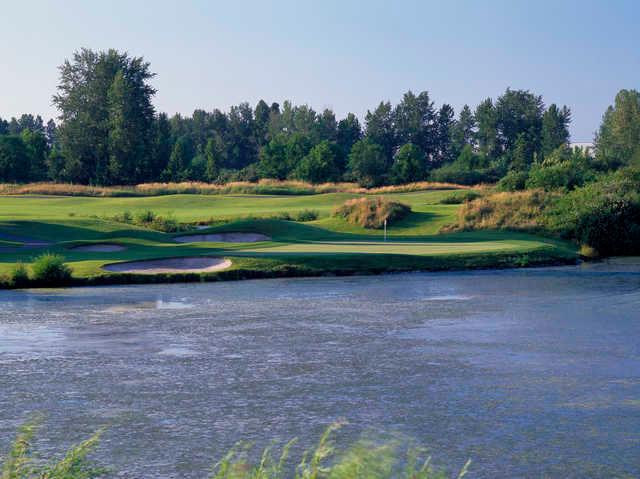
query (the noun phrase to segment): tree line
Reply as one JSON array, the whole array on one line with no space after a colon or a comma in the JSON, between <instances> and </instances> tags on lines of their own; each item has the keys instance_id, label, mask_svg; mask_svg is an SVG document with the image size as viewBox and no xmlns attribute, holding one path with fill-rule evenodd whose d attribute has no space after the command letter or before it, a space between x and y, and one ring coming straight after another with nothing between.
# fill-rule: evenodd
<instances>
[{"instance_id":1,"label":"tree line","mask_svg":"<svg viewBox=\"0 0 640 479\"><path fill-rule=\"evenodd\" d=\"M462 183L494 182L506 178L516 183L547 159L567 154L571 113L567 106L545 105L543 98L528 91L508 89L496 99L487 98L473 109L466 104L457 115L449 104L436 105L427 92L407 92L396 106L385 100L366 113L363 125L352 112L339 120L330 108L318 113L307 105L259 101L254 107L245 102L226 110L195 110L191 116L173 115L155 111L152 100L157 91L150 85L154 75L145 59L114 50L98 52L83 48L60 66L60 80L53 101L60 113L57 123L26 114L8 121L0 119L0 182L52 181L102 185L119 185L161 181L203 181L207 182L254 181L261 178L300 179L314 183L347 180L370 186L432 180ZM597 140L595 164L602 169L618 168L637 156L640 135L639 92L623 90L605 116Z\"/></svg>"}]
</instances>

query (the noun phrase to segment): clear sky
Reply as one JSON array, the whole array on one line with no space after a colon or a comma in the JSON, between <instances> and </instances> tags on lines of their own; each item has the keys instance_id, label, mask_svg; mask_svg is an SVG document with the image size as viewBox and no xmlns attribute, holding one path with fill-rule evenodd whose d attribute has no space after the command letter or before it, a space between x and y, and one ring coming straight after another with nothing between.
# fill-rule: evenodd
<instances>
[{"instance_id":1,"label":"clear sky","mask_svg":"<svg viewBox=\"0 0 640 479\"><path fill-rule=\"evenodd\" d=\"M116 48L147 58L155 72L156 106L161 112L190 114L195 108L225 108L243 101L291 101L309 104L317 110L331 106L340 117L350 110L361 116L381 100L397 101L406 90L428 91L437 104L448 102L458 111L465 102L474 106L485 97L496 97L507 87L528 89L543 95L546 103L568 104L573 112L573 141L589 140L599 124L602 113L620 88L640 88L640 2L636 0L569 0L385 1L380 0L184 1L87 0L39 1L2 1L0 20L2 69L0 73L0 116L5 118L27 112L50 117L57 115L50 102L58 80L57 67L79 47L98 49Z\"/></svg>"}]
</instances>

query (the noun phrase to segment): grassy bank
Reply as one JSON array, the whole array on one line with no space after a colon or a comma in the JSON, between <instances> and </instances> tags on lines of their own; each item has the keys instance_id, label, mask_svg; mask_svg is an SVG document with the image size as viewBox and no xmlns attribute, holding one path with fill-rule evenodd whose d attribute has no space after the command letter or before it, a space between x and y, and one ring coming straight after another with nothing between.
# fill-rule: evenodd
<instances>
[{"instance_id":1,"label":"grassy bank","mask_svg":"<svg viewBox=\"0 0 640 479\"><path fill-rule=\"evenodd\" d=\"M528 234L508 231L476 231L441 234L443 227L456 221L460 204L445 204L455 190L428 190L424 191L385 194L385 198L411 206L411 212L389 227L387 241L382 230L365 228L333 214L337 207L360 196L354 193L329 193L313 195L169 195L149 197L66 197L0 196L0 274L6 278L18 262L23 262L28 270L37 256L45 252L61 255L74 274L69 284L80 285L134 282L204 281L291 276L344 275L423 270L430 271L475 268L510 267L575 262L575 248L567 243ZM181 273L150 275L110 272L103 269L106 264L154 259L211 256L231 259L232 265L226 270L208 273ZM197 242L177 243L174 238L177 234L211 234L228 232L258 233L268 236L267 240L253 243ZM149 211L180 226L181 233L170 233L154 230L155 223L136 223L135 218L148 216ZM82 251L74 248L98 243L118 244L120 251ZM311 221L299 222L279 218L296 216L315 218ZM45 285L33 278L29 284L35 286ZM124 222L123 217L134 218L132 222ZM313 215L296 214L313 211Z\"/></svg>"}]
</instances>

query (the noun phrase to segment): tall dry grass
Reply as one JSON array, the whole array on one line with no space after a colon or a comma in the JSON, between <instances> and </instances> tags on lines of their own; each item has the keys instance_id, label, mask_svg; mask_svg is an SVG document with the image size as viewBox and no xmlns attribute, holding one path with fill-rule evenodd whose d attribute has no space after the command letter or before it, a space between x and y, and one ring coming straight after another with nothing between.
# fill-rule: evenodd
<instances>
[{"instance_id":1,"label":"tall dry grass","mask_svg":"<svg viewBox=\"0 0 640 479\"><path fill-rule=\"evenodd\" d=\"M456 224L445 226L442 231L496 230L504 229L535 232L543 229L545 225L545 219L544 212L559 195L553 193L549 193L542 190L529 190L518 192L505 192L490 194L462 204L458 212L458 220Z\"/></svg>"},{"instance_id":2,"label":"tall dry grass","mask_svg":"<svg viewBox=\"0 0 640 479\"><path fill-rule=\"evenodd\" d=\"M450 183L420 182L401 185L387 186L369 189L361 187L354 183L335 183L313 184L300 181L263 179L256 183L244 182L232 182L224 184L214 184L199 182L165 183L147 183L129 186L94 186L74 184L56 183L0 184L0 195L42 195L108 197L141 196L155 196L177 194L205 194L209 195L224 194L258 194L293 195L335 193L378 194L450 189L468 189L469 187Z\"/></svg>"},{"instance_id":3,"label":"tall dry grass","mask_svg":"<svg viewBox=\"0 0 640 479\"><path fill-rule=\"evenodd\" d=\"M365 197L348 200L334 211L334 216L342 217L349 223L372 229L379 229L383 227L386 221L390 224L403 218L411 212L410 206L401 203L388 200L382 196L372 198Z\"/></svg>"}]
</instances>

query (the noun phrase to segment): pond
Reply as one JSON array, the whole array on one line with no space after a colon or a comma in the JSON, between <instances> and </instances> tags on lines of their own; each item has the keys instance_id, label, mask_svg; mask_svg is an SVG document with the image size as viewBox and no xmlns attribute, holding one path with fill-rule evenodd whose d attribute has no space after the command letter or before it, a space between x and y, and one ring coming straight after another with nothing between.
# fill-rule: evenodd
<instances>
[{"instance_id":1,"label":"pond","mask_svg":"<svg viewBox=\"0 0 640 479\"><path fill-rule=\"evenodd\" d=\"M471 457L471 477L605 477L640 474L640 259L631 258L567 267L495 271L405 274L363 277L267 280L201 284L128 286L55 290L0 291L0 451L6 451L18 425L36 411L47 414L37 445L44 451L58 450L89 435L102 425L109 426L96 456L127 478L205 478L212 463L239 440L252 440L259 446L300 436L302 447L312 444L327 424L344 417L349 423L336 438L344 444L364 433L400 435L427 446L437 464L456 471Z\"/></svg>"}]
</instances>

